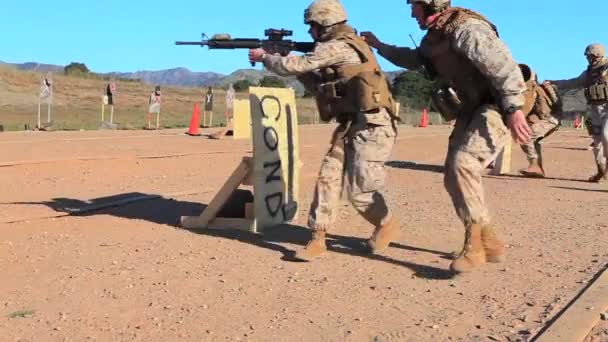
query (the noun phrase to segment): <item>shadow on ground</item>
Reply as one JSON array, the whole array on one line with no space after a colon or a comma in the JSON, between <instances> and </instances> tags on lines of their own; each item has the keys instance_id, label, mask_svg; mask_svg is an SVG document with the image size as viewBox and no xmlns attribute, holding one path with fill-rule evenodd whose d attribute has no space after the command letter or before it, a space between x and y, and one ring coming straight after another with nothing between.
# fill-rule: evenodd
<instances>
[{"instance_id":1,"label":"shadow on ground","mask_svg":"<svg viewBox=\"0 0 608 342\"><path fill-rule=\"evenodd\" d=\"M557 186L553 186L550 188L569 190L580 191L589 192L593 192L608 193L608 190L596 189L579 188L575 187L567 187Z\"/></svg>"},{"instance_id":2,"label":"shadow on ground","mask_svg":"<svg viewBox=\"0 0 608 342\"><path fill-rule=\"evenodd\" d=\"M127 193L85 201L67 198L56 198L51 201L39 202L23 202L11 204L38 205L45 205L58 212L67 213L73 216L84 216L107 215L133 220L141 220L179 228L179 220L181 216L198 216L207 206L203 204L178 200L139 193ZM310 237L310 231L304 227L288 224L284 224L265 230L262 235L258 233L229 230L190 230L192 233L237 241L282 253L282 260L289 261L294 261L294 250L288 248L283 244L291 244L301 246L305 246ZM439 268L396 259L382 255L373 255L368 253L364 239L333 234L327 234L327 244L330 251L392 264L410 269L420 278L443 280L451 279L454 275L451 271ZM392 242L391 247L409 251L413 251L434 254L444 258L450 255L444 252L410 246Z\"/></svg>"},{"instance_id":3,"label":"shadow on ground","mask_svg":"<svg viewBox=\"0 0 608 342\"><path fill-rule=\"evenodd\" d=\"M386 166L394 168L421 171L440 173L444 172L444 165L438 165L418 163L409 161L389 161L385 163Z\"/></svg>"},{"instance_id":4,"label":"shadow on ground","mask_svg":"<svg viewBox=\"0 0 608 342\"><path fill-rule=\"evenodd\" d=\"M587 179L564 178L556 177L546 177L542 178L534 177L528 177L521 175L513 174L491 175L487 174L483 177L493 179L504 179L520 180L543 181L550 181L555 180L572 182L576 182L589 183Z\"/></svg>"}]
</instances>

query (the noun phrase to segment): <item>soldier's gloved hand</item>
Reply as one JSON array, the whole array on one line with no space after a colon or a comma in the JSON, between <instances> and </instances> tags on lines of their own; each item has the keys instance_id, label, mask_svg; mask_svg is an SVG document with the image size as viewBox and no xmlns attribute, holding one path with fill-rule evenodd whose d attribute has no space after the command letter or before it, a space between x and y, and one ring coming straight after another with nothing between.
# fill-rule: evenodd
<instances>
[{"instance_id":1,"label":"soldier's gloved hand","mask_svg":"<svg viewBox=\"0 0 608 342\"><path fill-rule=\"evenodd\" d=\"M507 120L507 124L510 130L514 140L519 144L524 144L530 141L531 137L531 130L528 124L527 124L525 116L522 110L517 110L516 112L508 116Z\"/></svg>"},{"instance_id":2,"label":"soldier's gloved hand","mask_svg":"<svg viewBox=\"0 0 608 342\"><path fill-rule=\"evenodd\" d=\"M264 49L260 48L256 48L258 49L250 49L249 52L248 57L249 55L249 61L252 63L256 62L260 62L263 60L263 56L267 53Z\"/></svg>"},{"instance_id":3,"label":"soldier's gloved hand","mask_svg":"<svg viewBox=\"0 0 608 342\"><path fill-rule=\"evenodd\" d=\"M379 39L372 32L368 31L364 31L360 33L360 35L364 40L367 44L374 48L378 49L380 47L381 43Z\"/></svg>"}]
</instances>

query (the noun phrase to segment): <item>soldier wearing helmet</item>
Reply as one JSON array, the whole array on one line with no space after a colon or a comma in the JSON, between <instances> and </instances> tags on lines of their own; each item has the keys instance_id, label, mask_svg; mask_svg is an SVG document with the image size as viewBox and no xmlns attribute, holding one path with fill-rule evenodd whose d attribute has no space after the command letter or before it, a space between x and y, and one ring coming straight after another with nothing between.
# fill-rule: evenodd
<instances>
[{"instance_id":1,"label":"soldier wearing helmet","mask_svg":"<svg viewBox=\"0 0 608 342\"><path fill-rule=\"evenodd\" d=\"M602 182L608 180L607 164L608 156L608 58L606 58L605 49L601 44L592 44L586 47L584 54L588 62L588 67L581 75L573 79L554 81L550 81L554 84L563 89L584 88L585 98L591 110L591 115L586 123L590 125L590 129L593 140L592 146L597 169L597 173L588 178L590 182Z\"/></svg>"},{"instance_id":2,"label":"soldier wearing helmet","mask_svg":"<svg viewBox=\"0 0 608 342\"><path fill-rule=\"evenodd\" d=\"M292 55L285 57L271 55L262 49L254 49L249 52L250 61L262 61L267 69L283 76L295 75L315 97L321 118L325 121L334 119L340 124L333 134L330 148L322 162L309 215L308 225L312 231L312 238L305 248L296 252L295 259L308 261L326 252L325 234L332 226L337 206L343 190L343 184L347 184L350 200L355 209L376 229L368 241L369 250L374 253L386 248L398 236L399 228L388 207L382 193L385 176L384 165L390 154L396 137L396 130L394 114L394 102L386 79L369 47L346 22L347 16L341 4L335 0L316 0L304 12L304 22L310 27L309 32L316 43L314 51L300 56Z\"/></svg>"},{"instance_id":3,"label":"soldier wearing helmet","mask_svg":"<svg viewBox=\"0 0 608 342\"><path fill-rule=\"evenodd\" d=\"M536 73L527 65L520 63L520 68L526 84L526 89L524 93L525 102L522 110L531 129L531 140L527 143L520 145L527 158L529 163L528 167L519 171L524 177L539 178L545 178L545 171L543 163L541 141L547 138L558 130L560 122L555 116L561 115L562 107L562 102L555 86L547 83L539 84Z\"/></svg>"},{"instance_id":4,"label":"soldier wearing helmet","mask_svg":"<svg viewBox=\"0 0 608 342\"><path fill-rule=\"evenodd\" d=\"M504 42L500 40L495 26L482 15L471 10L451 6L450 0L407 0L411 7L411 16L416 19L421 29L427 31L419 47L414 49L383 44L371 31L361 33L369 45L377 49L380 54L396 65L412 70L424 70L427 75L435 79L436 91L433 97L435 106L447 120L456 119L454 130L450 137L445 166L444 185L465 228L465 244L460 254L449 267L456 272L469 272L487 262L501 262L504 258L504 247L494 231L484 197L482 183L482 173L485 168L505 146L510 138L509 131L518 142L527 143L530 138L530 130L523 112L525 83L521 72Z\"/></svg>"}]
</instances>

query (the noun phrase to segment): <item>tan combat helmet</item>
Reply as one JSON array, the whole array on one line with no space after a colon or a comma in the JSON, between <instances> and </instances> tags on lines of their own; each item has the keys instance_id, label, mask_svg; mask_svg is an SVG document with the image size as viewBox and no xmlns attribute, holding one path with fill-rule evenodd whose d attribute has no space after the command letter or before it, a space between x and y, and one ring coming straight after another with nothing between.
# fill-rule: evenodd
<instances>
[{"instance_id":1,"label":"tan combat helmet","mask_svg":"<svg viewBox=\"0 0 608 342\"><path fill-rule=\"evenodd\" d=\"M304 16L305 25L314 22L324 27L329 27L347 21L346 11L338 0L314 0L305 11Z\"/></svg>"},{"instance_id":2,"label":"tan combat helmet","mask_svg":"<svg viewBox=\"0 0 608 342\"><path fill-rule=\"evenodd\" d=\"M440 12L444 10L450 6L450 0L407 0L407 3L410 4L419 3L423 3L427 5L431 8L433 12Z\"/></svg>"},{"instance_id":3,"label":"tan combat helmet","mask_svg":"<svg viewBox=\"0 0 608 342\"><path fill-rule=\"evenodd\" d=\"M587 56L604 57L605 55L605 48L600 44L592 44L588 46L587 46L585 50L585 56Z\"/></svg>"}]
</instances>

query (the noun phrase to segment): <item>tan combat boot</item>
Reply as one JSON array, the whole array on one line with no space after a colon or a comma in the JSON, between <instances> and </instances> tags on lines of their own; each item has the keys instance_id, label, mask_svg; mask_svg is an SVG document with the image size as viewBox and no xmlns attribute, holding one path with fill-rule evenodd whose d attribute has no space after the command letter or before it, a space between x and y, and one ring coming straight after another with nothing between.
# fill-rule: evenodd
<instances>
[{"instance_id":1,"label":"tan combat boot","mask_svg":"<svg viewBox=\"0 0 608 342\"><path fill-rule=\"evenodd\" d=\"M498 239L494 230L491 226L483 226L481 234L482 243L484 248L486 260L488 262L497 263L501 263L506 260L504 243Z\"/></svg>"},{"instance_id":2,"label":"tan combat boot","mask_svg":"<svg viewBox=\"0 0 608 342\"><path fill-rule=\"evenodd\" d=\"M481 237L482 233L482 227L478 224L472 224L466 228L464 247L459 256L451 263L450 268L453 271L457 273L464 273L473 271L476 268L482 265L486 262L486 257Z\"/></svg>"},{"instance_id":3,"label":"tan combat boot","mask_svg":"<svg viewBox=\"0 0 608 342\"><path fill-rule=\"evenodd\" d=\"M326 237L326 232L321 230L314 230L312 233L312 239L308 243L306 247L297 251L294 256L295 259L303 261L311 261L315 258L320 256L326 252L327 250L325 239Z\"/></svg>"},{"instance_id":4,"label":"tan combat boot","mask_svg":"<svg viewBox=\"0 0 608 342\"><path fill-rule=\"evenodd\" d=\"M399 227L393 218L383 225L377 227L372 235L368 241L368 247L370 252L374 254L386 249L392 241L398 238L399 234Z\"/></svg>"},{"instance_id":5,"label":"tan combat boot","mask_svg":"<svg viewBox=\"0 0 608 342\"><path fill-rule=\"evenodd\" d=\"M537 178L544 178L545 174L543 169L539 163L538 159L531 159L530 161L529 159L529 164L528 168L519 171L522 175L526 177Z\"/></svg>"}]
</instances>

